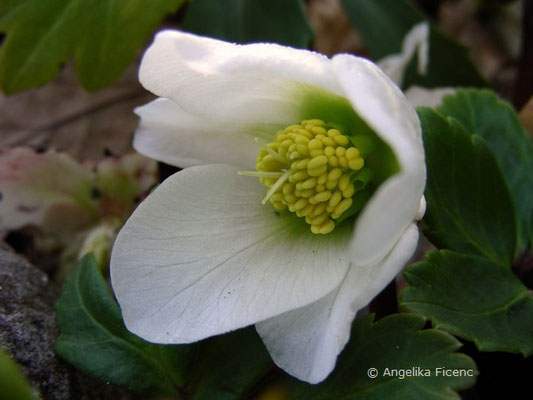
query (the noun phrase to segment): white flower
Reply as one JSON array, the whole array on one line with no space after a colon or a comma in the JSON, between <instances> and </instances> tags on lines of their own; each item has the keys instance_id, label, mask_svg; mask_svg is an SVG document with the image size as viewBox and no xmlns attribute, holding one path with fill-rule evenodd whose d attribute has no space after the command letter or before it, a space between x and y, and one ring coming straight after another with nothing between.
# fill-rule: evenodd
<instances>
[{"instance_id":1,"label":"white flower","mask_svg":"<svg viewBox=\"0 0 533 400\"><path fill-rule=\"evenodd\" d=\"M351 323L357 311L368 304L398 273L411 256L419 239L416 225L425 182L425 167L420 125L415 112L399 90L372 62L348 55L338 55L330 59L316 53L269 44L237 45L173 31L160 32L143 58L139 77L145 88L162 97L136 110L142 119L133 144L142 153L180 167L189 167L166 180L139 206L119 234L112 253L111 268L112 283L128 329L147 340L160 343L188 343L254 324L276 363L293 376L312 383L320 382L333 370L337 356L348 340ZM343 147L336 161L317 161L315 166L301 166L313 197L319 192L318 172L328 175L345 155L340 173L357 180L355 196L348 181L341 193L363 207L356 217L344 218L357 210L353 207L342 214L333 206L321 222L308 218L322 234L313 234L307 222L290 211L278 211L270 204L262 205L267 189L254 177L238 175L237 170L253 170L259 153L258 173L268 187L276 186L297 161L318 156L307 141L298 139L308 147L281 151L283 137L277 131L307 128L308 140L322 132L320 126L347 134L351 140L339 139L332 148ZM286 204L301 215L303 211L286 198L283 189L288 179L270 202L281 210ZM273 158L283 156L292 162L267 161L266 143L277 142L269 147ZM306 198L303 187L289 187L296 199ZM348 151L358 161L348 165L347 149L356 143L359 149ZM333 172L335 184L331 192L342 186L337 172ZM328 134L319 139L326 142L320 148L326 152Z\"/></svg>"},{"instance_id":2,"label":"white flower","mask_svg":"<svg viewBox=\"0 0 533 400\"><path fill-rule=\"evenodd\" d=\"M426 74L429 61L429 40L430 28L428 22L422 22L415 25L411 29L405 36L403 40L401 53L392 54L382 59L378 63L380 67L394 82L401 86L403 82L405 72L412 58L417 55L417 72L422 75Z\"/></svg>"},{"instance_id":3,"label":"white flower","mask_svg":"<svg viewBox=\"0 0 533 400\"><path fill-rule=\"evenodd\" d=\"M428 22L422 22L413 26L409 32L405 35L402 45L402 52L389 55L378 62L379 67L398 85L402 86L407 68L413 57L417 56L417 72L421 75L426 75L429 62L430 32L430 28ZM405 96L414 107L420 106L435 107L441 103L444 96L455 93L454 89L450 87L427 88L415 85L409 87L405 92Z\"/></svg>"}]
</instances>

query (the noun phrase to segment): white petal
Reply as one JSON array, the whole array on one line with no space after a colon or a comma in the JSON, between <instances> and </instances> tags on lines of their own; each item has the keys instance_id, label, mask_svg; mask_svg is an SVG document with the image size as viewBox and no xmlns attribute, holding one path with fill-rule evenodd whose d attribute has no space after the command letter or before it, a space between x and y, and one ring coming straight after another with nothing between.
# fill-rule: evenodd
<instances>
[{"instance_id":1,"label":"white petal","mask_svg":"<svg viewBox=\"0 0 533 400\"><path fill-rule=\"evenodd\" d=\"M425 214L427 205L425 198L425 196L422 196L419 203L419 207L415 216L414 220L417 221L421 220Z\"/></svg>"},{"instance_id":2,"label":"white petal","mask_svg":"<svg viewBox=\"0 0 533 400\"><path fill-rule=\"evenodd\" d=\"M425 165L420 123L414 109L393 82L375 65L365 60L344 55L337 55L333 59L338 78L353 108L384 141L392 148L400 166L401 171L382 183L357 219L352 248L352 262L357 265L367 265L375 263L384 257L398 240L401 234L414 218L418 210L425 183Z\"/></svg>"},{"instance_id":3,"label":"white petal","mask_svg":"<svg viewBox=\"0 0 533 400\"><path fill-rule=\"evenodd\" d=\"M185 111L200 118L222 123L226 122L244 124L278 124L286 126L302 120L299 88L299 84L308 84L320 87L334 93L341 94L340 89L332 73L331 65L327 57L310 51L298 50L278 45L262 43L246 45L238 45L176 31L163 31L157 35L154 42L145 53L140 69L140 81L146 88L159 96L172 99Z\"/></svg>"},{"instance_id":4,"label":"white petal","mask_svg":"<svg viewBox=\"0 0 533 400\"><path fill-rule=\"evenodd\" d=\"M135 134L134 143L135 149L143 154L163 162L183 168L198 165L212 163L227 163L245 169L254 168L259 147L254 141L254 135L262 137L260 133L251 129L242 133L253 133L251 134L242 134L239 127L223 126L211 123L204 119L199 118L185 112L175 103L168 99L160 98L134 110L142 118ZM275 132L277 128L273 127L271 132Z\"/></svg>"},{"instance_id":5,"label":"white petal","mask_svg":"<svg viewBox=\"0 0 533 400\"><path fill-rule=\"evenodd\" d=\"M418 73L422 75L426 74L427 67L429 60L429 36L430 30L427 22L422 22L412 27L403 40L402 49L401 53L389 55L377 63L383 71L398 85L402 85L406 69L416 52L418 57Z\"/></svg>"},{"instance_id":6,"label":"white petal","mask_svg":"<svg viewBox=\"0 0 533 400\"><path fill-rule=\"evenodd\" d=\"M312 235L304 221L284 214L278 215L269 205L261 206L264 189L256 179L238 176L234 168L223 165L208 165L185 169L166 180L138 207L119 234L112 253L111 266L112 283L128 329L147 340L162 343L187 343L242 327L308 304L324 296L337 287L348 269L348 246L351 229L348 223L328 235Z\"/></svg>"},{"instance_id":7,"label":"white petal","mask_svg":"<svg viewBox=\"0 0 533 400\"><path fill-rule=\"evenodd\" d=\"M455 89L451 87L445 87L433 88L429 89L418 86L412 86L404 92L406 97L414 107L420 106L435 107L441 104L442 100L446 95L450 95L455 93Z\"/></svg>"},{"instance_id":8,"label":"white petal","mask_svg":"<svg viewBox=\"0 0 533 400\"><path fill-rule=\"evenodd\" d=\"M258 331L277 365L293 376L311 383L317 383L325 379L334 368L337 357L349 339L351 323L357 311L366 306L397 274L408 261L415 249L418 241L418 229L412 223L403 234L398 242L388 255L376 265L355 267L351 267L339 288L320 300L307 306L283 314L256 325Z\"/></svg>"}]
</instances>

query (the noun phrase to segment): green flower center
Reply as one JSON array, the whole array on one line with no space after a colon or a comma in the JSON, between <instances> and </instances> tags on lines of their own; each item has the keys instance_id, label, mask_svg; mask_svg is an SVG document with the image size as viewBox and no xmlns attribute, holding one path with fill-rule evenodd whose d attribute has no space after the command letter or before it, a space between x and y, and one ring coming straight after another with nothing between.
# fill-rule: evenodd
<instances>
[{"instance_id":1,"label":"green flower center","mask_svg":"<svg viewBox=\"0 0 533 400\"><path fill-rule=\"evenodd\" d=\"M269 201L276 210L281 211L286 209L300 217L305 217L305 221L310 225L311 232L315 234L328 234L335 228L335 223L352 205L358 187L354 182L363 180L368 183L372 173L365 167L365 161L357 147L352 144L348 136L343 135L341 131L319 119L304 120L299 124L291 125L276 133L273 142L267 144L258 142L262 147L256 160L256 171L239 171L240 175L259 177L260 182L269 190L261 203L265 204Z\"/></svg>"}]
</instances>

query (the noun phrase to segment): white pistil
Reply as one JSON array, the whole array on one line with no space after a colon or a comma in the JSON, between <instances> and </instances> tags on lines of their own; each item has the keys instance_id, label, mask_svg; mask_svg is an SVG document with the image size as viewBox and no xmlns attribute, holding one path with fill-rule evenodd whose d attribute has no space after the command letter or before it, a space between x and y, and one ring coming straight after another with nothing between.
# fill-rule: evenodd
<instances>
[{"instance_id":1,"label":"white pistil","mask_svg":"<svg viewBox=\"0 0 533 400\"><path fill-rule=\"evenodd\" d=\"M277 190L289 177L292 171L290 170L289 170L283 173L283 174L268 191L265 197L262 201L262 204L265 205L266 203L270 198Z\"/></svg>"},{"instance_id":2,"label":"white pistil","mask_svg":"<svg viewBox=\"0 0 533 400\"><path fill-rule=\"evenodd\" d=\"M245 176L257 177L262 178L280 178L283 174L283 172L273 172L253 171L237 171L238 175Z\"/></svg>"},{"instance_id":3,"label":"white pistil","mask_svg":"<svg viewBox=\"0 0 533 400\"><path fill-rule=\"evenodd\" d=\"M263 148L278 161L283 164L288 165L290 165L289 164L288 160L287 160L281 156L267 145L266 143L262 142L259 138L255 137L255 142L259 144Z\"/></svg>"}]
</instances>

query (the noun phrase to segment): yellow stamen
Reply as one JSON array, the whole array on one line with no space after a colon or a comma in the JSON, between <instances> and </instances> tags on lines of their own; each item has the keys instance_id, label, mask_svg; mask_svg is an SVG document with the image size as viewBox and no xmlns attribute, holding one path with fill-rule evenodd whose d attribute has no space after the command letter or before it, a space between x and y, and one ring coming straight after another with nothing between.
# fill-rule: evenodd
<instances>
[{"instance_id":1,"label":"yellow stamen","mask_svg":"<svg viewBox=\"0 0 533 400\"><path fill-rule=\"evenodd\" d=\"M281 211L286 209L305 219L310 226L312 232L316 234L328 234L335 228L335 220L339 218L351 207L356 190L351 180L354 171L362 169L365 163L358 148L350 145L350 138L337 129L329 127L323 120L311 119L290 126L276 133L273 142L267 144L255 139L262 146L256 161L256 171L238 171L240 175L257 177L269 189L261 203L266 204L269 200L275 209Z\"/></svg>"}]
</instances>

